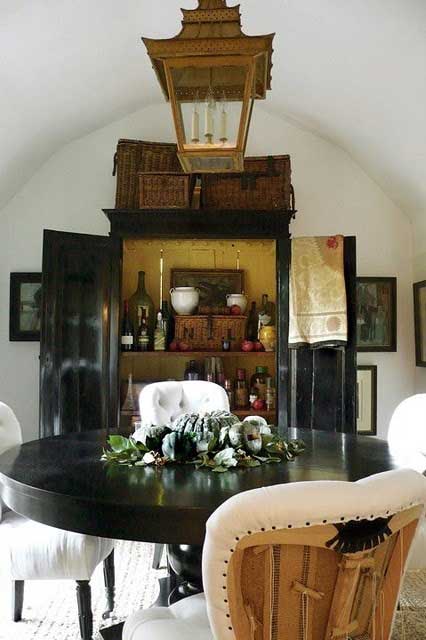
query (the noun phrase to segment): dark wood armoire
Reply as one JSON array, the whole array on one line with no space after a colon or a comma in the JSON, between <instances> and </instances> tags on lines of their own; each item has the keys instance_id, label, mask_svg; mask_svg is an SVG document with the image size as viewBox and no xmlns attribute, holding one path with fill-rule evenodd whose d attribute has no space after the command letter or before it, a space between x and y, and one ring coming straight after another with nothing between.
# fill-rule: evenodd
<instances>
[{"instance_id":1,"label":"dark wood armoire","mask_svg":"<svg viewBox=\"0 0 426 640\"><path fill-rule=\"evenodd\" d=\"M275 354L244 356L243 364L267 363L276 380L277 400L276 415L267 419L276 421L282 433L290 426L346 432L356 432L356 242L354 237L345 237L345 274L347 291L349 340L346 348L288 349L290 238L289 228L292 212L285 211L147 210L116 210L104 210L111 224L110 236L95 236L46 230L44 234L43 259L43 296L40 363L40 437L94 429L116 429L120 427L120 389L129 371L150 379L156 374L163 379L180 375L184 362L182 355L173 353L120 354L120 327L122 302L130 290L129 276L152 254L155 243L166 243L171 258L187 243L219 243L221 255L234 249L238 242L257 243L265 250L265 273L274 273L274 282L269 284L275 292L277 315L277 349ZM258 267L254 255L251 284L261 291L263 269ZM226 365L231 369L241 365L242 353L226 356Z\"/></svg>"}]
</instances>

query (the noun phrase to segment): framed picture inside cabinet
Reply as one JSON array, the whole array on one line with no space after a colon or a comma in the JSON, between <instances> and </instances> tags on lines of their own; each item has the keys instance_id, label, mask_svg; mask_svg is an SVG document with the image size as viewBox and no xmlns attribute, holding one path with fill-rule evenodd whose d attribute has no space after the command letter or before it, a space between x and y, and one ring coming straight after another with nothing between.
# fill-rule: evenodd
<instances>
[{"instance_id":1,"label":"framed picture inside cabinet","mask_svg":"<svg viewBox=\"0 0 426 640\"><path fill-rule=\"evenodd\" d=\"M357 368L357 432L361 435L377 435L377 366L373 365L359 365Z\"/></svg>"},{"instance_id":2,"label":"framed picture inside cabinet","mask_svg":"<svg viewBox=\"0 0 426 640\"><path fill-rule=\"evenodd\" d=\"M189 287L194 287L198 289L200 293L200 306L215 307L226 306L226 295L233 293L242 293L244 289L244 270L222 269L171 269L171 284L173 288L182 286Z\"/></svg>"},{"instance_id":3,"label":"framed picture inside cabinet","mask_svg":"<svg viewBox=\"0 0 426 640\"><path fill-rule=\"evenodd\" d=\"M416 366L426 367L426 280L413 284L414 302L415 339L416 361Z\"/></svg>"},{"instance_id":4,"label":"framed picture inside cabinet","mask_svg":"<svg viewBox=\"0 0 426 640\"><path fill-rule=\"evenodd\" d=\"M40 341L41 304L42 292L42 273L15 273L10 273L10 306L9 329L9 337L10 341Z\"/></svg>"},{"instance_id":5,"label":"framed picture inside cabinet","mask_svg":"<svg viewBox=\"0 0 426 640\"><path fill-rule=\"evenodd\" d=\"M395 277L357 277L357 350L361 352L395 352L397 348L397 285Z\"/></svg>"}]
</instances>

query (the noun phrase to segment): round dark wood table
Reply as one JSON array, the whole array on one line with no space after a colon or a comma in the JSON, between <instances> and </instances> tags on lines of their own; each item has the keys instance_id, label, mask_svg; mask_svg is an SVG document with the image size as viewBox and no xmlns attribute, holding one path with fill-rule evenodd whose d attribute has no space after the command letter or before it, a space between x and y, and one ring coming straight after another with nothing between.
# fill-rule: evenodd
<instances>
[{"instance_id":1,"label":"round dark wood table","mask_svg":"<svg viewBox=\"0 0 426 640\"><path fill-rule=\"evenodd\" d=\"M0 491L5 502L16 512L35 520L58 528L111 538L173 544L202 545L204 538L206 520L217 507L234 494L263 486L290 482L325 479L354 481L399 466L390 452L387 442L376 438L307 430L289 430L289 437L303 438L307 450L293 462L267 465L252 469L234 469L220 475L205 469L196 470L193 465L171 465L162 468L117 466L108 464L100 460L107 435L103 430L53 437L27 443L12 449L0 456Z\"/></svg>"}]
</instances>

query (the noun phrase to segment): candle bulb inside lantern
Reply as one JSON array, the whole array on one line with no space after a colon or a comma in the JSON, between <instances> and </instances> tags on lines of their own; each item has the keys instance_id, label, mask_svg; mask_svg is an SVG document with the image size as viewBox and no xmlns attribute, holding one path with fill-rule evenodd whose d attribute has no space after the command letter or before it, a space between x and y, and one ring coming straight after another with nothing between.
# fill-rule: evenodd
<instances>
[{"instance_id":1,"label":"candle bulb inside lantern","mask_svg":"<svg viewBox=\"0 0 426 640\"><path fill-rule=\"evenodd\" d=\"M213 144L214 124L214 120L213 113L215 106L214 97L210 89L206 99L205 114L205 136L207 144Z\"/></svg>"},{"instance_id":2,"label":"candle bulb inside lantern","mask_svg":"<svg viewBox=\"0 0 426 640\"><path fill-rule=\"evenodd\" d=\"M225 107L223 104L220 116L220 140L222 143L226 143L228 139L227 132L227 113Z\"/></svg>"},{"instance_id":3,"label":"candle bulb inside lantern","mask_svg":"<svg viewBox=\"0 0 426 640\"><path fill-rule=\"evenodd\" d=\"M200 139L199 115L197 103L194 103L194 108L192 116L192 131L191 140L193 144L199 143Z\"/></svg>"}]
</instances>

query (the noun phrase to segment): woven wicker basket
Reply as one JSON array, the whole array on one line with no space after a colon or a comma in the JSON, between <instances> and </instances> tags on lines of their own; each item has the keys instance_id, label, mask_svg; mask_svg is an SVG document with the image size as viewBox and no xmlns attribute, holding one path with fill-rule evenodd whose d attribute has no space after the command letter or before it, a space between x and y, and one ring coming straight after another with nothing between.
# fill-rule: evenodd
<instances>
[{"instance_id":1,"label":"woven wicker basket","mask_svg":"<svg viewBox=\"0 0 426 640\"><path fill-rule=\"evenodd\" d=\"M195 177L188 174L164 173L143 173L139 172L139 206L142 208L154 209L163 208L190 208L195 181Z\"/></svg>"},{"instance_id":2,"label":"woven wicker basket","mask_svg":"<svg viewBox=\"0 0 426 640\"><path fill-rule=\"evenodd\" d=\"M175 340L184 342L188 344L192 350L209 351L220 351L222 348L222 339L231 337L231 351L241 351L241 342L245 339L246 316L229 316L215 315L213 316L176 316L175 321Z\"/></svg>"},{"instance_id":3,"label":"woven wicker basket","mask_svg":"<svg viewBox=\"0 0 426 640\"><path fill-rule=\"evenodd\" d=\"M177 155L177 148L175 144L140 141L136 140L119 139L114 157L114 166L113 175L117 175L116 199L115 208L139 208L140 204L138 172L160 172L183 173Z\"/></svg>"},{"instance_id":4,"label":"woven wicker basket","mask_svg":"<svg viewBox=\"0 0 426 640\"><path fill-rule=\"evenodd\" d=\"M203 208L232 209L253 209L264 210L279 209L288 210L292 208L291 165L289 155L281 156L255 157L247 157L244 162L245 170L243 174L203 174L202 179L202 196Z\"/></svg>"}]
</instances>

